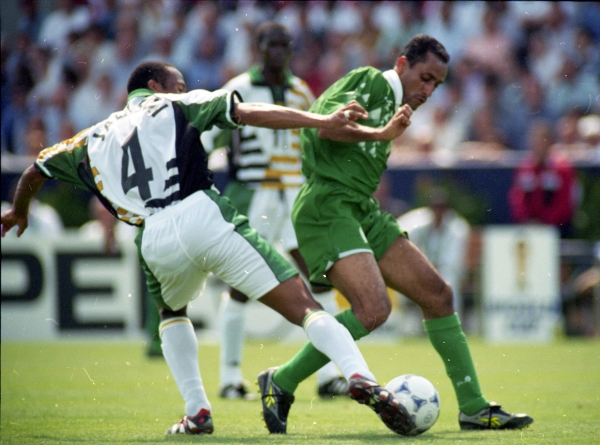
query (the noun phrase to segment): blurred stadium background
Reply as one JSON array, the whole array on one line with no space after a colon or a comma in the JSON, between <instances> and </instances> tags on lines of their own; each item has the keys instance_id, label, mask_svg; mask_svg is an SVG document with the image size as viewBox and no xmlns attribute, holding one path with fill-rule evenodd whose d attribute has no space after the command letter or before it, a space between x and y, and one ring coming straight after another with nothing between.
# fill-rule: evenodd
<instances>
[{"instance_id":1,"label":"blurred stadium background","mask_svg":"<svg viewBox=\"0 0 600 445\"><path fill-rule=\"evenodd\" d=\"M464 319L468 333L482 334L486 309L483 253L487 228L515 228L507 199L515 170L528 151L529 130L540 118L552 123L554 151L566 156L577 172L576 207L568 233L554 240L555 273L549 279L544 272L533 278L536 283L557 282L550 309L556 315L555 334L573 336L597 336L600 328L599 279L600 201L600 2L274 1L91 0L6 0L1 4L1 98L2 202L6 206L19 175L43 147L53 145L124 107L128 74L140 61L154 59L169 61L183 72L189 88L216 89L257 60L252 43L253 30L265 20L279 20L293 33L292 71L307 81L316 96L349 70L365 65L391 69L403 44L414 34L427 32L442 41L451 56L449 79L415 115L408 131L394 143L384 187L379 192L382 205L398 215L426 204L433 188L441 187L447 190L451 206L472 225L465 260L466 274L460 285L464 300ZM100 240L79 230L94 217L90 193L52 182L40 193L38 215L50 214L37 230L32 223L27 239L2 241L2 339L60 338L80 334L104 334L140 338L147 307L132 244L119 242L117 252L105 257ZM214 333L216 313L223 286L216 278L209 283L209 293L191 309L200 335ZM419 328L399 330L391 322L408 323L409 305L395 294L396 312L383 332L393 336L420 335ZM285 337L297 332L282 323L265 329L260 311L249 326L255 336ZM229 181L223 152L210 156L220 190ZM507 257L506 267L519 258Z\"/></svg>"}]
</instances>

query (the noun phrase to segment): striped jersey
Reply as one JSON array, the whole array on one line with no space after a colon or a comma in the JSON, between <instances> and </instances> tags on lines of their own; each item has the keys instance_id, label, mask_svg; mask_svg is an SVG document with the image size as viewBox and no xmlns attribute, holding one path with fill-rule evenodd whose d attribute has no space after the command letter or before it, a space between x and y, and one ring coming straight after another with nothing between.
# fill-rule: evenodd
<instances>
[{"instance_id":1,"label":"striped jersey","mask_svg":"<svg viewBox=\"0 0 600 445\"><path fill-rule=\"evenodd\" d=\"M229 176L252 188L268 188L283 189L289 187L299 187L304 181L301 171L300 129L276 130L249 126L245 126L235 131L220 132L216 130L202 134L202 141L207 148L228 147ZM270 103L304 111L308 110L315 99L307 83L290 73L286 73L286 81L284 87L272 87L267 85L258 65L254 65L246 72L232 79L224 85L222 89L239 92L246 102Z\"/></svg>"},{"instance_id":2,"label":"striped jersey","mask_svg":"<svg viewBox=\"0 0 600 445\"><path fill-rule=\"evenodd\" d=\"M130 93L125 108L112 114L105 120L79 133L75 136L42 151L34 164L46 177L58 179L92 191L115 216L129 224L140 225L145 218L179 202L196 191L213 187L212 173L207 166L207 156L200 141L200 133L214 126L233 129L240 127L233 119L234 100L239 100L239 95L235 92L220 90L214 92L195 90L181 94L169 94L155 93L146 89L139 89Z\"/></svg>"},{"instance_id":3,"label":"striped jersey","mask_svg":"<svg viewBox=\"0 0 600 445\"><path fill-rule=\"evenodd\" d=\"M392 141L377 141L346 143L318 138L318 130L305 128L301 130L302 140L302 163L304 175L309 179L313 176L335 181L367 196L371 196L377 188L382 174L387 166L387 162L392 146ZM372 67L364 67L353 70L330 86L314 103L309 111L320 114L328 114L354 99L370 113L367 119L357 121L362 125L379 128L384 127L401 105L403 97L402 85L396 72L392 69L384 72Z\"/></svg>"}]
</instances>

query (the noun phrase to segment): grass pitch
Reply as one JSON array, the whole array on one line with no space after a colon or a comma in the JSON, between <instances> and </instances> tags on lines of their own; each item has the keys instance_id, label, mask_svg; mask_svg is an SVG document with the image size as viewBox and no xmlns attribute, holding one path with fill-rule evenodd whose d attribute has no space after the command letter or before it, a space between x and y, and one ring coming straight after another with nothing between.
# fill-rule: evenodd
<instances>
[{"instance_id":1,"label":"grass pitch","mask_svg":"<svg viewBox=\"0 0 600 445\"><path fill-rule=\"evenodd\" d=\"M490 345L476 339L470 340L484 394L488 399L497 401L510 411L526 412L535 418L534 425L523 431L463 432L458 429L457 405L451 385L444 373L441 361L426 339L409 339L382 343L366 339L359 342L363 355L382 384L401 374L413 373L425 376L437 386L442 402L441 416L431 430L418 437L405 438L389 431L369 409L346 398L324 401L317 398L314 377L300 385L289 417L288 434L284 436L270 436L263 425L260 401L227 401L218 398L218 345L201 344L199 358L203 380L213 407L215 433L210 436L164 436L164 431L183 416L183 403L163 359L146 359L143 345L135 343L82 342L78 343L1 343L1 444L144 444L167 443L271 444L360 444L383 443L452 445L499 444L558 444L587 445L600 443L600 342L596 340L560 340L548 346ZM249 341L245 349L244 374L253 384L260 370L285 362L302 345Z\"/></svg>"}]
</instances>

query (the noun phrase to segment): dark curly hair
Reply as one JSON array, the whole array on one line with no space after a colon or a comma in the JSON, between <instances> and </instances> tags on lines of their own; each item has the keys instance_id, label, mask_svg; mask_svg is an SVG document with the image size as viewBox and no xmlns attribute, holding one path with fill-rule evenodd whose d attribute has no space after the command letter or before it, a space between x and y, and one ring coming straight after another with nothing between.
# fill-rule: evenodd
<instances>
[{"instance_id":1,"label":"dark curly hair","mask_svg":"<svg viewBox=\"0 0 600 445\"><path fill-rule=\"evenodd\" d=\"M400 56L406 56L410 67L412 68L416 63L425 62L428 53L431 52L433 54L446 64L449 62L450 58L445 48L437 39L425 34L418 34L411 38L409 42L402 49Z\"/></svg>"},{"instance_id":2,"label":"dark curly hair","mask_svg":"<svg viewBox=\"0 0 600 445\"><path fill-rule=\"evenodd\" d=\"M148 83L150 80L154 80L164 87L167 79L169 75L168 68L175 68L173 65L165 62L155 61L149 61L141 63L135 67L130 76L127 83L127 92L130 93L137 89L144 88L148 88Z\"/></svg>"},{"instance_id":3,"label":"dark curly hair","mask_svg":"<svg viewBox=\"0 0 600 445\"><path fill-rule=\"evenodd\" d=\"M265 22L258 26L255 32L255 42L258 48L261 44L271 30L279 30L283 33L289 36L290 43L292 38L290 32L287 27L278 22L273 21Z\"/></svg>"}]
</instances>

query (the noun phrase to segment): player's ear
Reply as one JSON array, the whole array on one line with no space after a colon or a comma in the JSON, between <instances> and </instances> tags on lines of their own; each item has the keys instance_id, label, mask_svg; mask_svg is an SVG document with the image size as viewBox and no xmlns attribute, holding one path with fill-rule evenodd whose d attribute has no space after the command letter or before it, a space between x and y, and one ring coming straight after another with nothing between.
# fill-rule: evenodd
<instances>
[{"instance_id":1,"label":"player's ear","mask_svg":"<svg viewBox=\"0 0 600 445\"><path fill-rule=\"evenodd\" d=\"M155 92L163 92L163 89L161 84L153 79L150 79L147 84L148 89L149 89Z\"/></svg>"},{"instance_id":2,"label":"player's ear","mask_svg":"<svg viewBox=\"0 0 600 445\"><path fill-rule=\"evenodd\" d=\"M403 74L406 69L407 69L409 65L406 56L402 56L397 59L397 60L394 67L395 70L398 74L399 75Z\"/></svg>"}]
</instances>

